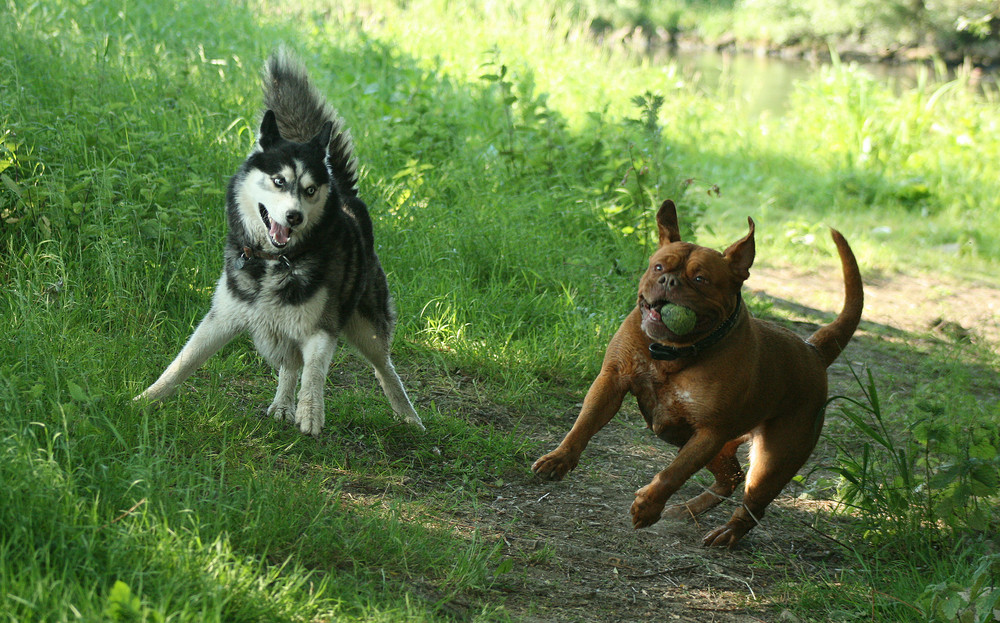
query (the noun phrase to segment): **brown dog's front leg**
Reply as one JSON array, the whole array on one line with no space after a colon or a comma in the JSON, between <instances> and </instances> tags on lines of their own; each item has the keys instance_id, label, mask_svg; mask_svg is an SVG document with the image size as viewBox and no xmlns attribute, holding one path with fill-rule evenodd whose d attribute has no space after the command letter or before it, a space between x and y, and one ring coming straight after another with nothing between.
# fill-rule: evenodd
<instances>
[{"instance_id":1,"label":"brown dog's front leg","mask_svg":"<svg viewBox=\"0 0 1000 623\"><path fill-rule=\"evenodd\" d=\"M650 483L636 492L636 498L630 510L635 529L646 527L658 521L667 501L692 475L705 466L720 453L727 440L709 431L703 429L696 432L680 450L672 463L665 469L657 474Z\"/></svg>"},{"instance_id":2,"label":"brown dog's front leg","mask_svg":"<svg viewBox=\"0 0 1000 623\"><path fill-rule=\"evenodd\" d=\"M578 464L579 458L591 438L613 418L620 408L625 394L627 390L618 375L602 371L588 391L578 418L557 449L539 458L532 466L532 471L539 477L549 480L560 480Z\"/></svg>"}]
</instances>

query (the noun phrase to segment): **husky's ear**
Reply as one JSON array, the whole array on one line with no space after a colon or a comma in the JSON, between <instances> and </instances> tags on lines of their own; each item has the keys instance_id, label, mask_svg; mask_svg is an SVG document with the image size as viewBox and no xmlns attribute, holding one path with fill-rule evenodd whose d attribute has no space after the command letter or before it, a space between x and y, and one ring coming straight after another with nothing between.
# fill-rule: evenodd
<instances>
[{"instance_id":1,"label":"husky's ear","mask_svg":"<svg viewBox=\"0 0 1000 623\"><path fill-rule=\"evenodd\" d=\"M331 138L333 127L333 121L326 121L318 133L310 142L317 144L324 151L328 148Z\"/></svg>"},{"instance_id":2,"label":"husky's ear","mask_svg":"<svg viewBox=\"0 0 1000 623\"><path fill-rule=\"evenodd\" d=\"M755 242L754 237L755 229L755 225L752 219L748 217L749 229L749 233L742 239L734 243L726 249L723 255L729 261L731 270L734 276L742 282L749 278L749 270L752 265L755 258Z\"/></svg>"},{"instance_id":3,"label":"husky's ear","mask_svg":"<svg viewBox=\"0 0 1000 623\"><path fill-rule=\"evenodd\" d=\"M678 221L675 204L669 199L663 202L657 213L656 218L658 229L660 247L669 243L681 241Z\"/></svg>"},{"instance_id":4,"label":"husky's ear","mask_svg":"<svg viewBox=\"0 0 1000 623\"><path fill-rule=\"evenodd\" d=\"M266 150L282 139L278 127L275 114L272 110L267 110L264 115L260 128L258 143L261 149Z\"/></svg>"}]
</instances>

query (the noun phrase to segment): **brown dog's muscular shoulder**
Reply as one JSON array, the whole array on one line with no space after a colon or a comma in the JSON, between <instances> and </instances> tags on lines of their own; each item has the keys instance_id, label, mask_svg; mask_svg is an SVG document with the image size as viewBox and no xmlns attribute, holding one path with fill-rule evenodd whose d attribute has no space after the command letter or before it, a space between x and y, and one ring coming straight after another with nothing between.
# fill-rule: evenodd
<instances>
[{"instance_id":1,"label":"brown dog's muscular shoulder","mask_svg":"<svg viewBox=\"0 0 1000 623\"><path fill-rule=\"evenodd\" d=\"M674 515L698 514L720 503L746 478L744 501L728 523L705 536L706 545L732 545L758 522L764 510L807 459L819 436L827 393L826 369L850 338L859 322L863 298L860 274L849 245L837 231L832 232L840 254L845 282L845 306L838 318L805 341L777 325L751 317L739 294L755 257L754 222L749 219L750 233L722 252L681 241L674 204L666 200L656 216L660 243L639 283L637 304L609 343L600 373L588 392L576 422L557 449L537 460L532 468L541 478L560 479L575 467L589 439L617 413L626 394L633 394L649 427L660 438L681 448L675 460L637 493L631 511L634 527L646 527L659 519L668 499L690 476L705 466L717 479L707 491L667 512ZM735 456L738 445L752 438L749 473L745 475ZM663 318L675 305L693 318L690 323L672 324Z\"/></svg>"}]
</instances>

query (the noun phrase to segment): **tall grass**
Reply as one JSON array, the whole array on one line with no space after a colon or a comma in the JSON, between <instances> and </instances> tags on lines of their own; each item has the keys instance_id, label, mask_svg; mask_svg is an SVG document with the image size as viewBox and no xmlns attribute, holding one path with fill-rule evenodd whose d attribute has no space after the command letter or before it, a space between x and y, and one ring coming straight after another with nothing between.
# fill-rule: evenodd
<instances>
[{"instance_id":1,"label":"tall grass","mask_svg":"<svg viewBox=\"0 0 1000 623\"><path fill-rule=\"evenodd\" d=\"M252 21L252 12L226 4L182 3L176 6L7 2L1 18L4 55L0 211L3 221L3 316L10 319L0 359L0 435L3 453L1 504L4 620L302 620L323 616L395 621L435 619L451 596L487 587L498 562L496 544L421 516L474 497L478 482L494 479L523 460L521 443L425 407L433 432L424 440L391 431L391 419L369 384L343 390L334 404L346 414L327 429L339 444L317 445L259 419L245 400L264 402L274 383L261 362L241 345L225 350L169 408L136 410L128 399L163 366L204 312L219 267L218 254L224 223L221 202L226 179L251 144L258 100L257 68L268 49L294 32ZM402 477L414 462L441 480L472 483L417 504ZM343 480L369 483L371 494L342 493ZM224 61L204 54L232 42ZM244 391L232 392L230 382L250 374ZM269 31L266 45L250 34Z\"/></svg>"},{"instance_id":2,"label":"tall grass","mask_svg":"<svg viewBox=\"0 0 1000 623\"><path fill-rule=\"evenodd\" d=\"M957 427L952 422L940 420L945 411L942 405L924 404L921 413L911 420L906 432L893 432L888 414L884 412L871 370L864 385L864 400L845 399L839 410L854 429L860 431L865 441L859 452L840 443L841 455L837 471L843 478L842 501L860 512L870 538L885 541L901 538L908 541L911 534L931 527L931 532L940 532L941 525L957 532L975 531L986 532L995 519L992 515L1000 479L1000 440L994 425L982 422L987 418L971 418Z\"/></svg>"},{"instance_id":3,"label":"tall grass","mask_svg":"<svg viewBox=\"0 0 1000 623\"><path fill-rule=\"evenodd\" d=\"M748 209L767 219L761 234L776 254L812 263L829 255L788 231L825 227L827 219L848 230L855 248L880 268L893 269L908 265L940 268L941 251L962 256L960 261L950 258L945 267L986 271L999 254L997 184L989 166L998 156L995 107L998 95L994 86L977 86L968 74L943 82L944 70L927 69L917 87L905 88L838 61L801 84L780 116L757 115L743 102L722 98L728 80L710 88L672 63L609 49L597 52L575 12L539 3L470 4L459 7L433 0L423 0L405 5L373 5L363 22L367 36L394 42L394 51L423 59L423 80L379 93L382 100L374 105L386 112L415 100L419 111L449 99L426 81L432 75L472 86L506 66L507 93L492 78L488 83L494 113L462 153L469 159L510 152L533 165L520 169L527 176L555 182L545 191L557 203L577 202L600 210L611 205L614 192L635 182L625 176L631 165L653 164L651 190L662 195L679 193L681 181L696 178L699 191L720 184L722 196L708 201L701 192L687 194L688 204L707 210L713 231L699 230L705 241L722 245L741 227ZM653 158L644 158L650 143L632 135L614 142L610 128L643 115L633 100L647 93L664 98L657 119L662 141ZM344 18L322 21L324 35L344 40ZM426 127L412 116L387 114L369 119ZM423 137L406 158L426 159L430 145ZM426 15L449 15L447 20L426 20ZM550 148L566 140L572 147ZM424 193L438 190L423 183ZM449 164L457 153L447 151Z\"/></svg>"},{"instance_id":4,"label":"tall grass","mask_svg":"<svg viewBox=\"0 0 1000 623\"><path fill-rule=\"evenodd\" d=\"M0 344L0 579L4 620L300 620L304 619L439 620L455 613L503 620L486 590L511 563L501 560L497 540L441 518L474 505L491 483L523 473L534 448L516 422L559 407L554 388L580 390L596 371L602 350L634 297L634 280L650 246L652 208L665 198L678 200L689 235L720 247L753 215L769 255L805 264L829 261L829 250L785 233L830 221L848 234L867 269L940 265L940 245L959 245L949 264L955 272L996 268L1000 185L988 166L1000 152L995 101L970 95L963 81L921 87L900 95L848 66L837 65L800 86L785 118L757 117L722 99L676 66L595 48L580 17L557 3L276 3L180 2L175 4L4 0L0 29L0 314L10 320ZM136 408L129 400L167 364L205 311L220 268L224 183L252 145L259 106L258 67L278 42L290 42L343 114L357 141L363 195L372 206L379 248L400 313L395 356L429 429L419 437L396 425L370 374L346 354L336 357L325 435L314 441L258 416L275 380L245 341L222 350L163 406Z\"/></svg>"}]
</instances>

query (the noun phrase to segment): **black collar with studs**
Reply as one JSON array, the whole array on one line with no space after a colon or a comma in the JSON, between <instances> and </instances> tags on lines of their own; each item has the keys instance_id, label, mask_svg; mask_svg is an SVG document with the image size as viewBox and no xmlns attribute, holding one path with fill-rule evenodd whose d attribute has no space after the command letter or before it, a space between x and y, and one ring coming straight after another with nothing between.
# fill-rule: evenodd
<instances>
[{"instance_id":1,"label":"black collar with studs","mask_svg":"<svg viewBox=\"0 0 1000 623\"><path fill-rule=\"evenodd\" d=\"M237 258L235 264L237 269L243 269L247 262L252 259L259 259L277 261L281 262L281 265L287 268L291 268L291 260L284 254L274 254L265 252L261 250L255 249L244 245L241 249L241 253Z\"/></svg>"},{"instance_id":2,"label":"black collar with studs","mask_svg":"<svg viewBox=\"0 0 1000 623\"><path fill-rule=\"evenodd\" d=\"M738 295L736 307L726 321L705 338L688 346L682 347L673 347L654 342L649 345L649 349L652 359L656 360L673 361L678 359L695 357L700 353L724 339L736 324L743 304L742 297Z\"/></svg>"}]
</instances>

